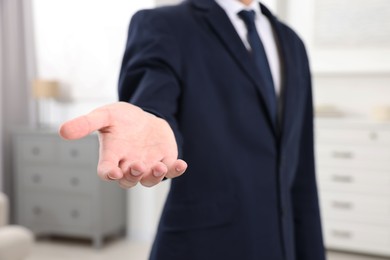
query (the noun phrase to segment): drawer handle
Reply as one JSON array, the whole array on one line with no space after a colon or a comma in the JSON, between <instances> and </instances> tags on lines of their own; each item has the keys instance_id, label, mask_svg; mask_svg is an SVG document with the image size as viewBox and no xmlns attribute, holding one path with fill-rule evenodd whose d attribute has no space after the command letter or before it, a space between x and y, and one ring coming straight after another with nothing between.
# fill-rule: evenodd
<instances>
[{"instance_id":1,"label":"drawer handle","mask_svg":"<svg viewBox=\"0 0 390 260\"><path fill-rule=\"evenodd\" d=\"M336 151L335 150L332 154L333 157L339 159L353 159L354 157L353 153L351 152Z\"/></svg>"},{"instance_id":2,"label":"drawer handle","mask_svg":"<svg viewBox=\"0 0 390 260\"><path fill-rule=\"evenodd\" d=\"M34 215L38 216L41 215L42 211L42 209L38 206L34 206L36 207L33 207L32 211Z\"/></svg>"},{"instance_id":3,"label":"drawer handle","mask_svg":"<svg viewBox=\"0 0 390 260\"><path fill-rule=\"evenodd\" d=\"M31 179L32 179L33 183L37 184L41 182L42 179L40 175L38 174L34 174Z\"/></svg>"},{"instance_id":4,"label":"drawer handle","mask_svg":"<svg viewBox=\"0 0 390 260\"><path fill-rule=\"evenodd\" d=\"M351 210L353 207L353 203L349 202L333 201L332 203L332 207L337 209L344 210Z\"/></svg>"},{"instance_id":5,"label":"drawer handle","mask_svg":"<svg viewBox=\"0 0 390 260\"><path fill-rule=\"evenodd\" d=\"M344 175L333 175L332 177L332 181L342 183L353 183L354 181L353 177L352 176Z\"/></svg>"},{"instance_id":6,"label":"drawer handle","mask_svg":"<svg viewBox=\"0 0 390 260\"><path fill-rule=\"evenodd\" d=\"M35 148L34 146L31 150L32 155L37 156L39 156L41 152L40 148L35 146Z\"/></svg>"},{"instance_id":7,"label":"drawer handle","mask_svg":"<svg viewBox=\"0 0 390 260\"><path fill-rule=\"evenodd\" d=\"M353 237L353 236L352 232L339 230L332 230L331 233L332 236L337 238L346 239L352 239Z\"/></svg>"},{"instance_id":8,"label":"drawer handle","mask_svg":"<svg viewBox=\"0 0 390 260\"><path fill-rule=\"evenodd\" d=\"M73 158L75 158L79 157L79 151L76 149L71 149L70 152L70 156Z\"/></svg>"},{"instance_id":9,"label":"drawer handle","mask_svg":"<svg viewBox=\"0 0 390 260\"><path fill-rule=\"evenodd\" d=\"M71 216L74 220L75 219L79 218L80 214L78 210L72 210L71 212Z\"/></svg>"},{"instance_id":10,"label":"drawer handle","mask_svg":"<svg viewBox=\"0 0 390 260\"><path fill-rule=\"evenodd\" d=\"M70 182L72 186L78 186L80 182L80 180L76 177L72 177L74 178L71 178Z\"/></svg>"},{"instance_id":11,"label":"drawer handle","mask_svg":"<svg viewBox=\"0 0 390 260\"><path fill-rule=\"evenodd\" d=\"M370 135L370 139L373 140L373 141L378 139L378 134L375 132L371 132Z\"/></svg>"}]
</instances>

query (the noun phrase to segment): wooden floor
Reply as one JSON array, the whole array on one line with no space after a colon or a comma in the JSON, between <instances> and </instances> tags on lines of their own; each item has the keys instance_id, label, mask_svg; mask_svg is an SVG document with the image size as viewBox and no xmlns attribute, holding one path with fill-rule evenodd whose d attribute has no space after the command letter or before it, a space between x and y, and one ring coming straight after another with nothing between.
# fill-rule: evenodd
<instances>
[{"instance_id":1,"label":"wooden floor","mask_svg":"<svg viewBox=\"0 0 390 260\"><path fill-rule=\"evenodd\" d=\"M27 260L69 260L73 259L94 260L119 260L123 259L128 260L147 260L149 249L150 251L150 244L136 243L123 240L118 240L113 242L109 242L101 249L97 250L92 248L90 243L87 241L81 241L53 239L47 239L45 240L39 240L34 247L32 254ZM338 252L328 252L328 260L375 260L390 259L390 258L382 258L350 254Z\"/></svg>"}]
</instances>

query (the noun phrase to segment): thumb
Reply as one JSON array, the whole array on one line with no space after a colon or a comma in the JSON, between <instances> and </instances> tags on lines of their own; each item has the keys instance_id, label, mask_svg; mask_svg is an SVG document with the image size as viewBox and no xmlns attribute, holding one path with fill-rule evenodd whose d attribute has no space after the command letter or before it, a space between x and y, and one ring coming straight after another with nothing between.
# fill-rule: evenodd
<instances>
[{"instance_id":1,"label":"thumb","mask_svg":"<svg viewBox=\"0 0 390 260\"><path fill-rule=\"evenodd\" d=\"M100 130L106 127L110 126L110 119L109 110L104 107L96 109L89 113L85 115L67 121L60 126L59 131L60 136L64 138L69 140L78 139L82 138L90 134L95 131Z\"/></svg>"}]
</instances>

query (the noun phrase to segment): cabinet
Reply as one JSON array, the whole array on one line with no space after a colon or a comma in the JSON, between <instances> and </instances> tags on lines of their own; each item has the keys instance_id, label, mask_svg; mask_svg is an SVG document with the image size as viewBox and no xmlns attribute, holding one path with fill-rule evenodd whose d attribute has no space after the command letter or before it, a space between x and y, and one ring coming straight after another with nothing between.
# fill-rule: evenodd
<instances>
[{"instance_id":1,"label":"cabinet","mask_svg":"<svg viewBox=\"0 0 390 260\"><path fill-rule=\"evenodd\" d=\"M316 121L316 145L317 175L320 193L320 201L324 227L325 243L328 248L342 250L390 256L390 124L365 121L361 122L342 120L321 119Z\"/></svg>"},{"instance_id":2,"label":"cabinet","mask_svg":"<svg viewBox=\"0 0 390 260\"><path fill-rule=\"evenodd\" d=\"M100 180L97 176L96 171L99 147L97 136L92 135L80 140L72 141L66 141L60 138L55 130L23 130L15 132L13 143L13 154L15 177L16 217L17 223L29 228L37 235L55 235L91 238L95 247L100 247L105 236L121 233L125 230L126 212L126 194L118 185Z\"/></svg>"}]
</instances>

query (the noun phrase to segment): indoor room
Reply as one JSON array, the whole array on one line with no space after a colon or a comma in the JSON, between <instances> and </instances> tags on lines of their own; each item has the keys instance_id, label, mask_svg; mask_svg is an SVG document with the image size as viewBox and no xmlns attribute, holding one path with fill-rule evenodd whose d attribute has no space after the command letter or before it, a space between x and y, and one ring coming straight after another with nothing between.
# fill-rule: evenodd
<instances>
[{"instance_id":1,"label":"indoor room","mask_svg":"<svg viewBox=\"0 0 390 260\"><path fill-rule=\"evenodd\" d=\"M228 260L232 259L319 260L390 260L390 1L384 0L95 0L0 0L0 260L120 260L124 259L145 260Z\"/></svg>"}]
</instances>

